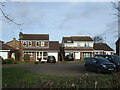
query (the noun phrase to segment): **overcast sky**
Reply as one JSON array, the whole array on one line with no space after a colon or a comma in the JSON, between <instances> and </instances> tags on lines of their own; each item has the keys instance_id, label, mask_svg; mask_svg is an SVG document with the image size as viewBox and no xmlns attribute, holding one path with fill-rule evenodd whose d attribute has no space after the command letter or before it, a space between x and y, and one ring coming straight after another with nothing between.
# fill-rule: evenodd
<instances>
[{"instance_id":1,"label":"overcast sky","mask_svg":"<svg viewBox=\"0 0 120 90\"><path fill-rule=\"evenodd\" d=\"M100 35L104 38L106 43L108 43L114 50L115 48L115 42L117 38L117 18L114 14L118 12L115 10L110 2L55 2L22 2L18 3L12 2L13 3L9 2L3 7L4 12L12 19L16 22L24 25L21 26L17 25L3 18L2 27L2 40L4 40L6 42L12 40L13 37L16 37L18 40L19 33L21 30L22 28L22 32L26 34L49 34L50 38L50 40L60 41L61 43L62 37L69 36L89 36L94 37L92 36Z\"/></svg>"}]
</instances>

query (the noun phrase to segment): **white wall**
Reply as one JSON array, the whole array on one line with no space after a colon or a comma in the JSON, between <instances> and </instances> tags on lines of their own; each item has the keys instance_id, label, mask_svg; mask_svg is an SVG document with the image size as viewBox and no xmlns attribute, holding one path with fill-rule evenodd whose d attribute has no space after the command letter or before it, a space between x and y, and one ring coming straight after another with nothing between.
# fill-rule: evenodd
<instances>
[{"instance_id":1,"label":"white wall","mask_svg":"<svg viewBox=\"0 0 120 90\"><path fill-rule=\"evenodd\" d=\"M0 52L0 57L1 55L3 59L7 59L8 57L8 52Z\"/></svg>"},{"instance_id":2,"label":"white wall","mask_svg":"<svg viewBox=\"0 0 120 90\"><path fill-rule=\"evenodd\" d=\"M55 60L58 61L58 52L48 52L48 56L52 55L53 56L57 59Z\"/></svg>"},{"instance_id":3,"label":"white wall","mask_svg":"<svg viewBox=\"0 0 120 90\"><path fill-rule=\"evenodd\" d=\"M75 59L80 59L80 52L75 52Z\"/></svg>"},{"instance_id":4,"label":"white wall","mask_svg":"<svg viewBox=\"0 0 120 90\"><path fill-rule=\"evenodd\" d=\"M89 42L84 41L86 42L82 41L74 41L74 43L64 43L65 47L85 47L85 42L89 47L93 47L93 42L87 41Z\"/></svg>"}]
</instances>

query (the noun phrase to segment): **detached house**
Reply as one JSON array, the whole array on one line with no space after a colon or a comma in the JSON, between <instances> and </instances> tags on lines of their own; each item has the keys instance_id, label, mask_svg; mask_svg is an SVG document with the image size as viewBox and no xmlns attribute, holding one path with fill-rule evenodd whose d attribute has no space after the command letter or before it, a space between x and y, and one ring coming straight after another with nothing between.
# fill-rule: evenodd
<instances>
[{"instance_id":1,"label":"detached house","mask_svg":"<svg viewBox=\"0 0 120 90\"><path fill-rule=\"evenodd\" d=\"M63 37L62 42L62 50L61 50L63 54L63 58L64 57L69 54L72 54L75 60L76 59L83 59L85 57L92 57L96 54L107 54L112 55L114 54L114 50L111 48L105 43L94 43L93 39L91 37L87 36L73 36L69 37Z\"/></svg>"},{"instance_id":2,"label":"detached house","mask_svg":"<svg viewBox=\"0 0 120 90\"><path fill-rule=\"evenodd\" d=\"M62 56L66 56L68 54L73 54L73 57L76 59L81 59L85 57L92 57L93 56L93 52L94 50L93 45L94 43L92 38L88 36L73 36L69 37L63 37L62 42L62 46L64 50L64 54L63 52L64 55Z\"/></svg>"},{"instance_id":3,"label":"detached house","mask_svg":"<svg viewBox=\"0 0 120 90\"><path fill-rule=\"evenodd\" d=\"M30 55L30 60L37 61L39 60L37 59L41 58L42 61L46 61L47 60L47 56L51 55L55 56L55 57L58 62L59 43L58 41L49 41L49 34L23 34L21 31L19 34L19 39L20 45L19 49L20 47L20 51L22 54L20 58L21 58L22 61L25 54L30 54L31 56Z\"/></svg>"}]
</instances>

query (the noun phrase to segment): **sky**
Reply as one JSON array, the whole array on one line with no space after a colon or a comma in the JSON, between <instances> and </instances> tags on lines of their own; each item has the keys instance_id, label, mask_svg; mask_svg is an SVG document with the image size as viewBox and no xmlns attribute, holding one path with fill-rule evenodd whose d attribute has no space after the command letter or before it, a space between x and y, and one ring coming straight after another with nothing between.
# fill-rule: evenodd
<instances>
[{"instance_id":1,"label":"sky","mask_svg":"<svg viewBox=\"0 0 120 90\"><path fill-rule=\"evenodd\" d=\"M19 32L21 31L26 34L49 34L49 37L51 41L62 41L62 37L77 36L89 36L93 37L97 35L98 35L102 36L105 40L104 42L106 43L114 49L115 49L115 42L117 39L117 34L118 26L117 18L114 14L118 13L117 12L113 7L113 5L109 2L22 2L18 3L14 2L8 2L2 8L6 15L17 23L21 24L23 25L17 25L6 19L1 15L3 14L0 15L3 19L2 20L2 33L0 33L0 37L2 34L2 38L1 36L0 39L6 42L10 41L11 40L15 37L17 39L19 39Z\"/></svg>"}]
</instances>

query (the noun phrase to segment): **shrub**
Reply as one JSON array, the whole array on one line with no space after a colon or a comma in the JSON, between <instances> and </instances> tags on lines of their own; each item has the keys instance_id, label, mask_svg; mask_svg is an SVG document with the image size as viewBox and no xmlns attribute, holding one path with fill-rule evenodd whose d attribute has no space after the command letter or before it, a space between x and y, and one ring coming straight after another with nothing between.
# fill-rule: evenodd
<instances>
[{"instance_id":1,"label":"shrub","mask_svg":"<svg viewBox=\"0 0 120 90\"><path fill-rule=\"evenodd\" d=\"M35 62L35 64L38 64L40 62Z\"/></svg>"},{"instance_id":2,"label":"shrub","mask_svg":"<svg viewBox=\"0 0 120 90\"><path fill-rule=\"evenodd\" d=\"M14 64L18 64L17 61L14 61Z\"/></svg>"},{"instance_id":3,"label":"shrub","mask_svg":"<svg viewBox=\"0 0 120 90\"><path fill-rule=\"evenodd\" d=\"M25 54L24 56L24 60L30 60L30 54Z\"/></svg>"},{"instance_id":4,"label":"shrub","mask_svg":"<svg viewBox=\"0 0 120 90\"><path fill-rule=\"evenodd\" d=\"M14 58L7 58L9 59L5 59L6 64L13 64L14 62Z\"/></svg>"},{"instance_id":5,"label":"shrub","mask_svg":"<svg viewBox=\"0 0 120 90\"><path fill-rule=\"evenodd\" d=\"M6 64L6 60L2 60L2 64Z\"/></svg>"}]
</instances>

